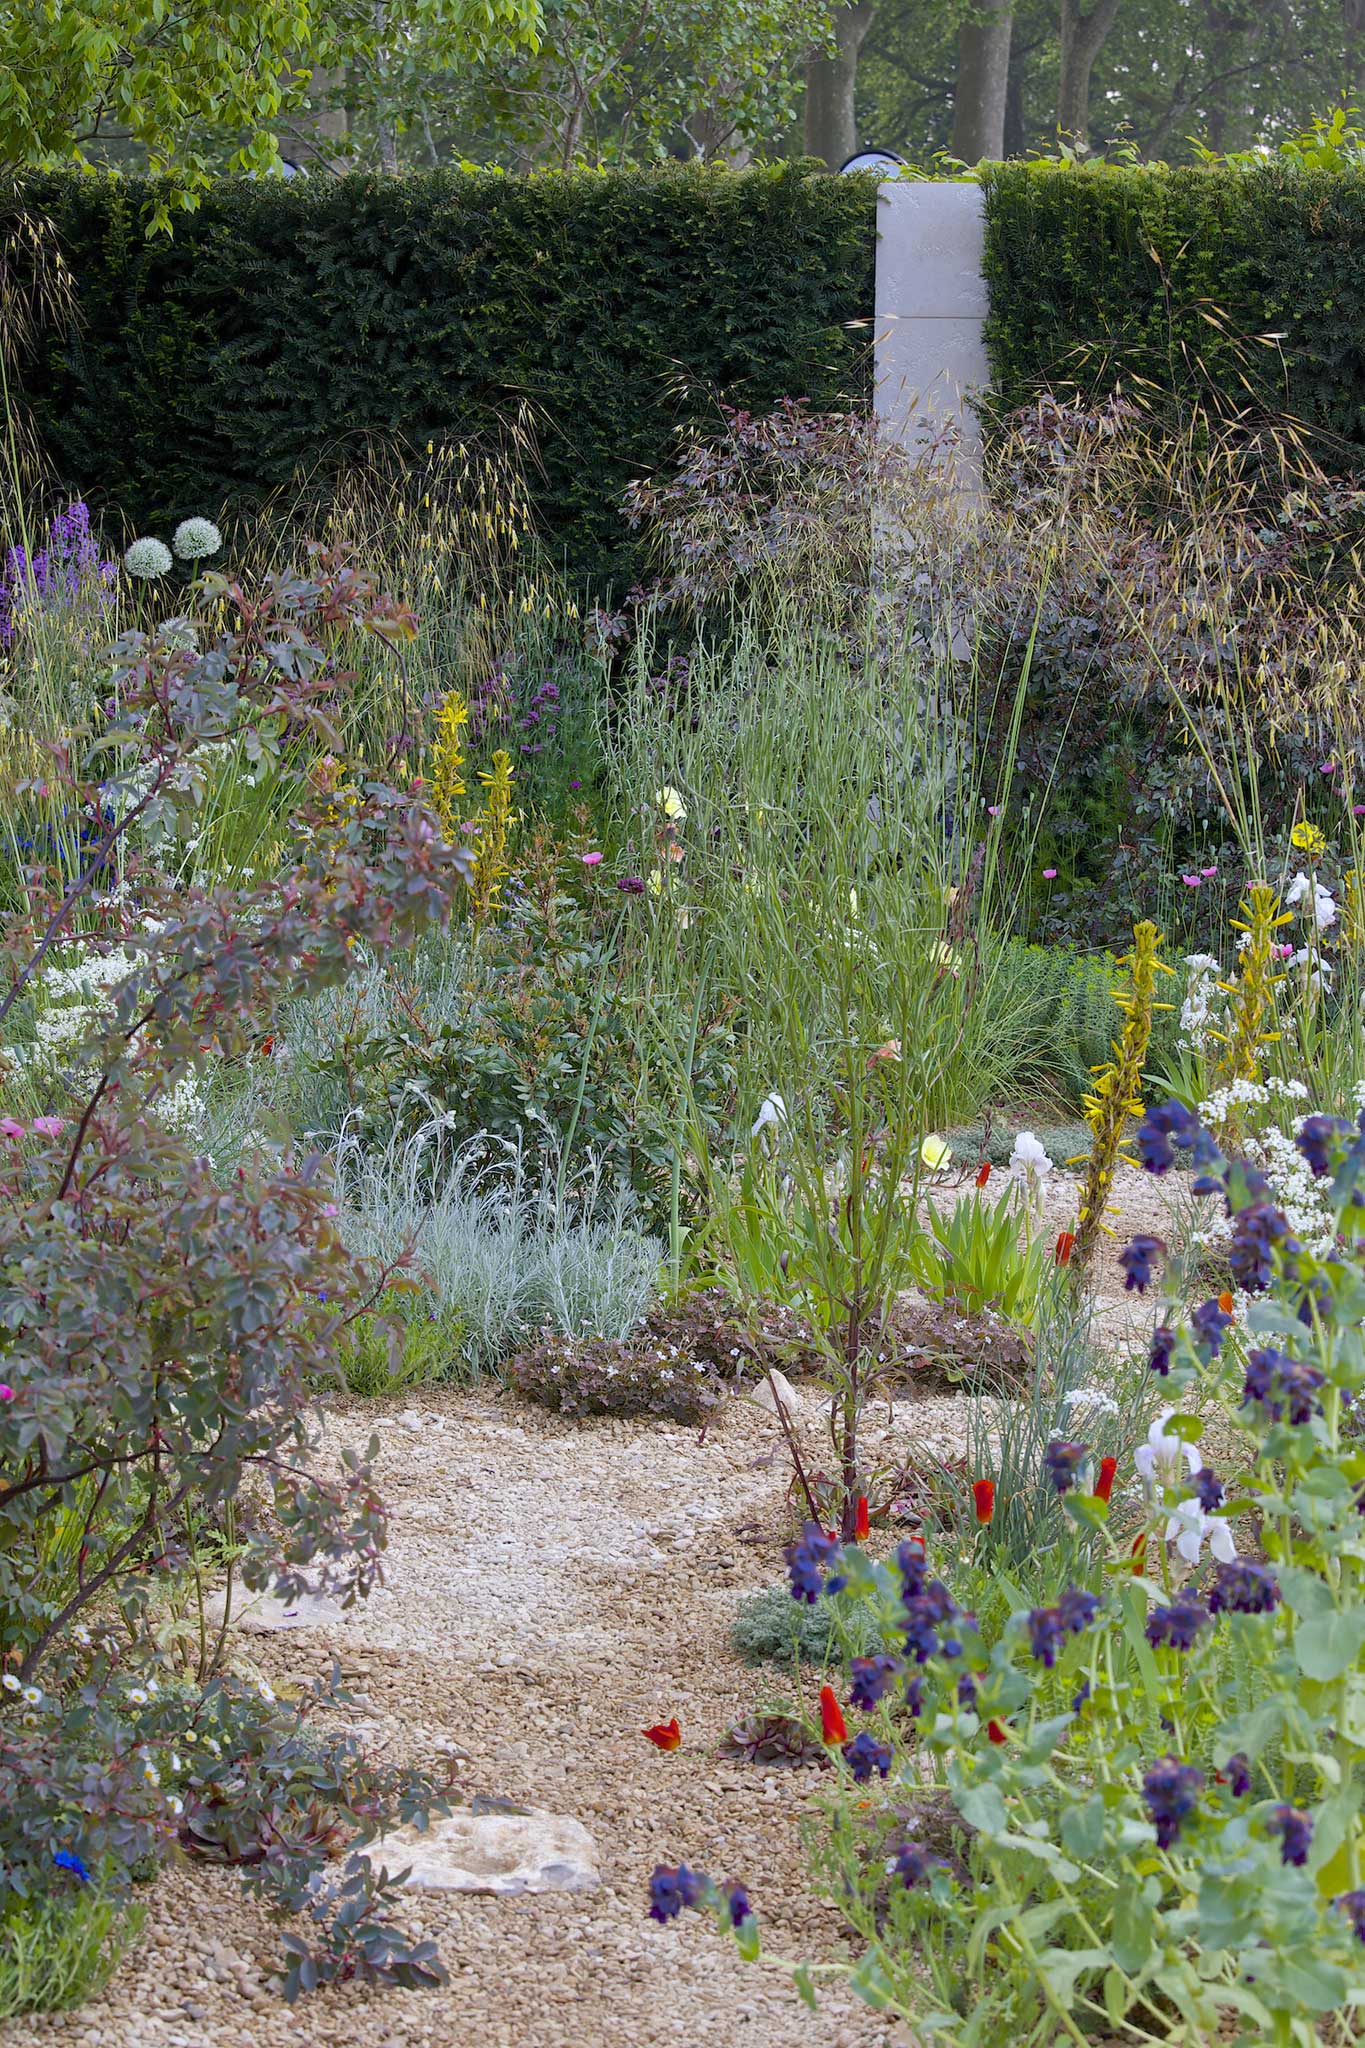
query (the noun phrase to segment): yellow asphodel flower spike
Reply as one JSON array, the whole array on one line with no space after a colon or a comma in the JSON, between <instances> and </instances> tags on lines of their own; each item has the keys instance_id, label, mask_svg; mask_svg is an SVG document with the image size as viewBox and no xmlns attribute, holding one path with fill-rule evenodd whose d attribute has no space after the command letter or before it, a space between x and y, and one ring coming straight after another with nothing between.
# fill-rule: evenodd
<instances>
[{"instance_id":1,"label":"yellow asphodel flower spike","mask_svg":"<svg viewBox=\"0 0 1365 2048\"><path fill-rule=\"evenodd\" d=\"M1079 1195L1077 1224L1069 1268L1077 1279L1083 1278L1105 1224L1115 1172L1125 1157L1122 1149L1127 1122L1142 1114L1141 1083L1155 1009L1169 1007L1155 1003L1156 975L1173 972L1158 957L1159 934L1149 919L1135 925L1132 952L1119 964L1127 970L1127 984L1114 994L1125 1020L1110 1061L1095 1070L1095 1088L1084 1097L1084 1114L1093 1136Z\"/></svg>"}]
</instances>

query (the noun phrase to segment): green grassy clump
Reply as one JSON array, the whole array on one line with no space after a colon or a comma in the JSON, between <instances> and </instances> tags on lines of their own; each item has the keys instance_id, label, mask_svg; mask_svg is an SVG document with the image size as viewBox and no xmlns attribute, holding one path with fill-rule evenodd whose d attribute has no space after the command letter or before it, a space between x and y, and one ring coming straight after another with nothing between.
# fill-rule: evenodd
<instances>
[{"instance_id":1,"label":"green grassy clump","mask_svg":"<svg viewBox=\"0 0 1365 2048\"><path fill-rule=\"evenodd\" d=\"M0 1914L0 2021L31 2012L73 2009L102 1990L141 1930L146 1909L91 1888L48 1897L11 1898Z\"/></svg>"}]
</instances>

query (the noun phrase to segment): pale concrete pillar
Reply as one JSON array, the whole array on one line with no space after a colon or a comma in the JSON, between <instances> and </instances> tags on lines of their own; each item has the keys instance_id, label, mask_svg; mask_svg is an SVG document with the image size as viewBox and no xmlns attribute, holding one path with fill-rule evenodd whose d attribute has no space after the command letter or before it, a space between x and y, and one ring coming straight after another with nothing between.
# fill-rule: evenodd
<instances>
[{"instance_id":1,"label":"pale concrete pillar","mask_svg":"<svg viewBox=\"0 0 1365 2048\"><path fill-rule=\"evenodd\" d=\"M983 268L984 224L982 192L975 183L890 180L879 186L875 321L875 402L879 423L888 438L916 454L946 420L956 421L960 437L955 466L958 484L968 497L980 493L982 472L982 434L969 397L990 382L983 336L988 304Z\"/></svg>"}]
</instances>

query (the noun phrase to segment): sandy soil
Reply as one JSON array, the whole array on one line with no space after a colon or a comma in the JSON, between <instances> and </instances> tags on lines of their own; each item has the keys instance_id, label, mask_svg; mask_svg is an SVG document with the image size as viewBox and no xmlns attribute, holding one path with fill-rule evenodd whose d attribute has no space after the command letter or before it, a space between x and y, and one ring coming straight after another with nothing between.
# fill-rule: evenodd
<instances>
[{"instance_id":1,"label":"sandy soil","mask_svg":"<svg viewBox=\"0 0 1365 2048\"><path fill-rule=\"evenodd\" d=\"M752 2042L760 2048L884 2048L898 2037L850 1996L830 1994L811 2016L774 1968L746 1966L698 1915L661 1929L646 1918L646 1878L655 1862L682 1860L748 1883L771 1950L812 1960L841 1954L838 1917L809 1892L799 1836L802 1813L822 1796L819 1773L771 1773L715 1755L728 1725L780 1690L780 1680L742 1665L728 1643L738 1596L781 1578L787 1472L772 1419L747 1404L732 1404L706 1435L650 1423L567 1423L489 1393L424 1390L416 1402L366 1404L334 1418L342 1441L380 1430L379 1479L394 1516L386 1587L342 1626L236 1640L280 1691L342 1663L371 1739L393 1754L435 1761L441 1745L457 1745L463 1785L577 1817L595 1837L604 1886L587 1896L414 1898L413 1918L437 1938L452 1982L436 1993L320 1992L289 2012L264 1981L279 1955L278 1932L229 1872L176 1869L155 1888L143 1939L104 1995L78 2012L0 2025L0 2044L57 2040L77 2048L332 2048L455 2048L633 2048ZM882 1407L874 1425L883 1453L950 1452L961 1442L961 1403L948 1397ZM1135 1336L1143 1314L1123 1292L1113 1245L1099 1275L1100 1307L1118 1343ZM1124 1228L1162 1230L1167 1194L1161 1184L1133 1174L1120 1189ZM1073 1190L1055 1173L1047 1195L1046 1229L1062 1229L1074 1216ZM639 1731L677 1713L685 1742L672 1756L655 1752Z\"/></svg>"}]
</instances>

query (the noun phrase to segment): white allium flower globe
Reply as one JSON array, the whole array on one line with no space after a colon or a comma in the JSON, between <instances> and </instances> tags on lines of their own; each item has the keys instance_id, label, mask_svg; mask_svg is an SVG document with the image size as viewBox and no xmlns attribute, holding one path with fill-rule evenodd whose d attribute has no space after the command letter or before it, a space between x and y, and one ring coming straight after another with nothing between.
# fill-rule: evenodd
<instances>
[{"instance_id":1,"label":"white allium flower globe","mask_svg":"<svg viewBox=\"0 0 1365 2048\"><path fill-rule=\"evenodd\" d=\"M140 537L127 548L123 559L125 568L130 575L152 581L166 574L172 566L172 554L163 542L153 537Z\"/></svg>"},{"instance_id":2,"label":"white allium flower globe","mask_svg":"<svg viewBox=\"0 0 1365 2048\"><path fill-rule=\"evenodd\" d=\"M222 536L216 525L204 517L191 517L182 521L176 528L172 543L176 556L185 561L199 560L217 553L222 545Z\"/></svg>"}]
</instances>

